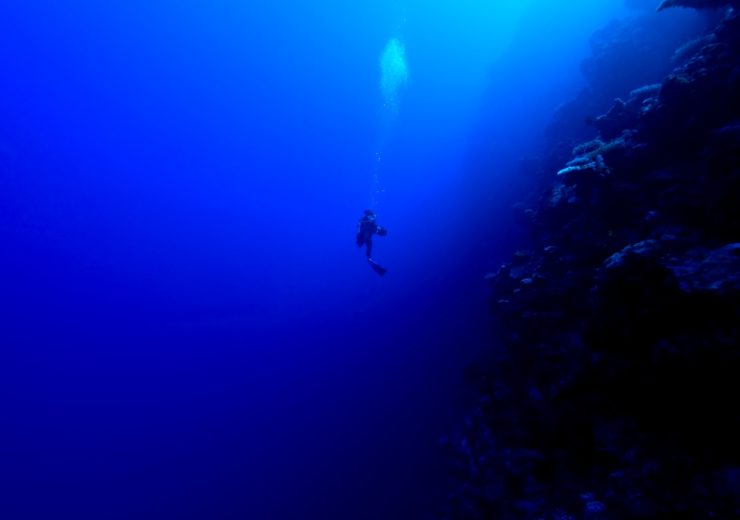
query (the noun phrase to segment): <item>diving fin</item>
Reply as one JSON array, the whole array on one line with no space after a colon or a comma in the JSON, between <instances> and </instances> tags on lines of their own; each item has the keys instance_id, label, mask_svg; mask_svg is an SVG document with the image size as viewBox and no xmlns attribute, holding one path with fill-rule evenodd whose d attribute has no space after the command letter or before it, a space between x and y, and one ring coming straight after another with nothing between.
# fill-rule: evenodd
<instances>
[{"instance_id":1,"label":"diving fin","mask_svg":"<svg viewBox=\"0 0 740 520\"><path fill-rule=\"evenodd\" d=\"M387 269L373 261L373 260L368 258L368 262L373 270L378 274L381 276L385 275L387 271Z\"/></svg>"}]
</instances>

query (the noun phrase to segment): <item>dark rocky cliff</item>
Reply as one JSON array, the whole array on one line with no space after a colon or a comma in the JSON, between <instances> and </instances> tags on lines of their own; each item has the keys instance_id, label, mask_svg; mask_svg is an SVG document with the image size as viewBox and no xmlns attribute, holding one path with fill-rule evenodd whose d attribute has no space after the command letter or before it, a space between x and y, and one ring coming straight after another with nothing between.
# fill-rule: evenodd
<instances>
[{"instance_id":1,"label":"dark rocky cliff","mask_svg":"<svg viewBox=\"0 0 740 520\"><path fill-rule=\"evenodd\" d=\"M663 80L651 85L599 84L599 79L629 53L644 25L613 26L595 37L594 54L582 67L598 95L577 100L559 112L550 129L551 145L543 154L536 188L523 213L530 219L531 244L489 277L492 310L501 346L494 359L472 366L469 374L481 391L479 403L452 444L457 482L448 519L518 519L731 518L740 516L740 333L740 14L723 10L714 28L675 51L679 41L653 45L664 65L652 63L648 70L665 70ZM591 130L579 127L584 111L603 104L608 94L611 104L589 120ZM614 99L614 93L627 90L630 94Z\"/></svg>"}]
</instances>

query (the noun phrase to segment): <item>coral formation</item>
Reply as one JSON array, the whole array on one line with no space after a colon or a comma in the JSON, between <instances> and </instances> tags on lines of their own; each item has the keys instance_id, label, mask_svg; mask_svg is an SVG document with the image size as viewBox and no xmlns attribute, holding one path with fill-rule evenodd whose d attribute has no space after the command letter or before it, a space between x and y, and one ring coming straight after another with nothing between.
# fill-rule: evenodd
<instances>
[{"instance_id":1,"label":"coral formation","mask_svg":"<svg viewBox=\"0 0 740 520\"><path fill-rule=\"evenodd\" d=\"M607 122L596 117L614 107L616 98L633 99L633 103L641 103L645 98L639 90L632 95L631 91L641 86L658 84L670 72L674 65L671 60L677 53L676 49L705 36L705 22L690 13L674 13L670 16L657 16L653 13L647 13L625 20L615 21L593 35L590 41L591 56L582 63L581 69L588 85L576 99L563 104L557 110L546 132L548 143L544 159L543 169L550 170L567 161L571 151L577 144L594 138ZM604 115L608 118L616 117L616 112ZM634 112L634 106L629 106L630 113ZM588 121L591 126L583 125L584 121Z\"/></svg>"},{"instance_id":2,"label":"coral formation","mask_svg":"<svg viewBox=\"0 0 740 520\"><path fill-rule=\"evenodd\" d=\"M491 307L502 343L493 361L472 365L468 375L481 390L481 398L452 444L458 485L452 497L448 519L504 519L732 518L740 515L740 414L732 402L740 389L740 204L740 15L730 9L718 27L682 52L689 54L658 84L634 85L591 123L599 136L542 162L552 167L528 212L533 236L529 250L521 251L487 278L491 288ZM601 73L590 65L584 69L591 75Z\"/></svg>"}]
</instances>

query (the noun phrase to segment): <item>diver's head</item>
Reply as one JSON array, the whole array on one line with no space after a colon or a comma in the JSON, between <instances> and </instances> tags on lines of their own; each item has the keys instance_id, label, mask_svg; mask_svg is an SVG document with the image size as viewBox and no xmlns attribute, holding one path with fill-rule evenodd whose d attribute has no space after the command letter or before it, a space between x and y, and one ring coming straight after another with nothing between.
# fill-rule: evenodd
<instances>
[{"instance_id":1,"label":"diver's head","mask_svg":"<svg viewBox=\"0 0 740 520\"><path fill-rule=\"evenodd\" d=\"M365 209L364 212L364 216L369 217L375 217L375 213L371 210L369 209Z\"/></svg>"}]
</instances>

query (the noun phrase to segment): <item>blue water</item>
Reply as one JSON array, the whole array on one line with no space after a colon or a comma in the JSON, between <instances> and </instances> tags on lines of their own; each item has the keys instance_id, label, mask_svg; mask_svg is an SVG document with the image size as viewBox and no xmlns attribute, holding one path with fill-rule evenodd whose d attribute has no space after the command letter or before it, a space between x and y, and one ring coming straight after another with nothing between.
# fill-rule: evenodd
<instances>
[{"instance_id":1,"label":"blue water","mask_svg":"<svg viewBox=\"0 0 740 520\"><path fill-rule=\"evenodd\" d=\"M2 298L0 364L0 519L400 519L427 518L443 500L447 474L438 439L452 431L470 397L462 376L464 366L492 341L487 330L484 276L518 240L508 212L523 186L514 164L536 148L554 108L582 87L577 63L588 54L587 36L622 11L618 0L584 8L583 1L411 1L343 2L129 1L125 3L27 0L3 6L0 22L0 257ZM409 81L399 87L397 107L390 107L381 91L380 54L393 37L403 44ZM390 235L376 239L375 258L390 270L384 279L372 272L354 243L355 222L370 205Z\"/></svg>"}]
</instances>

